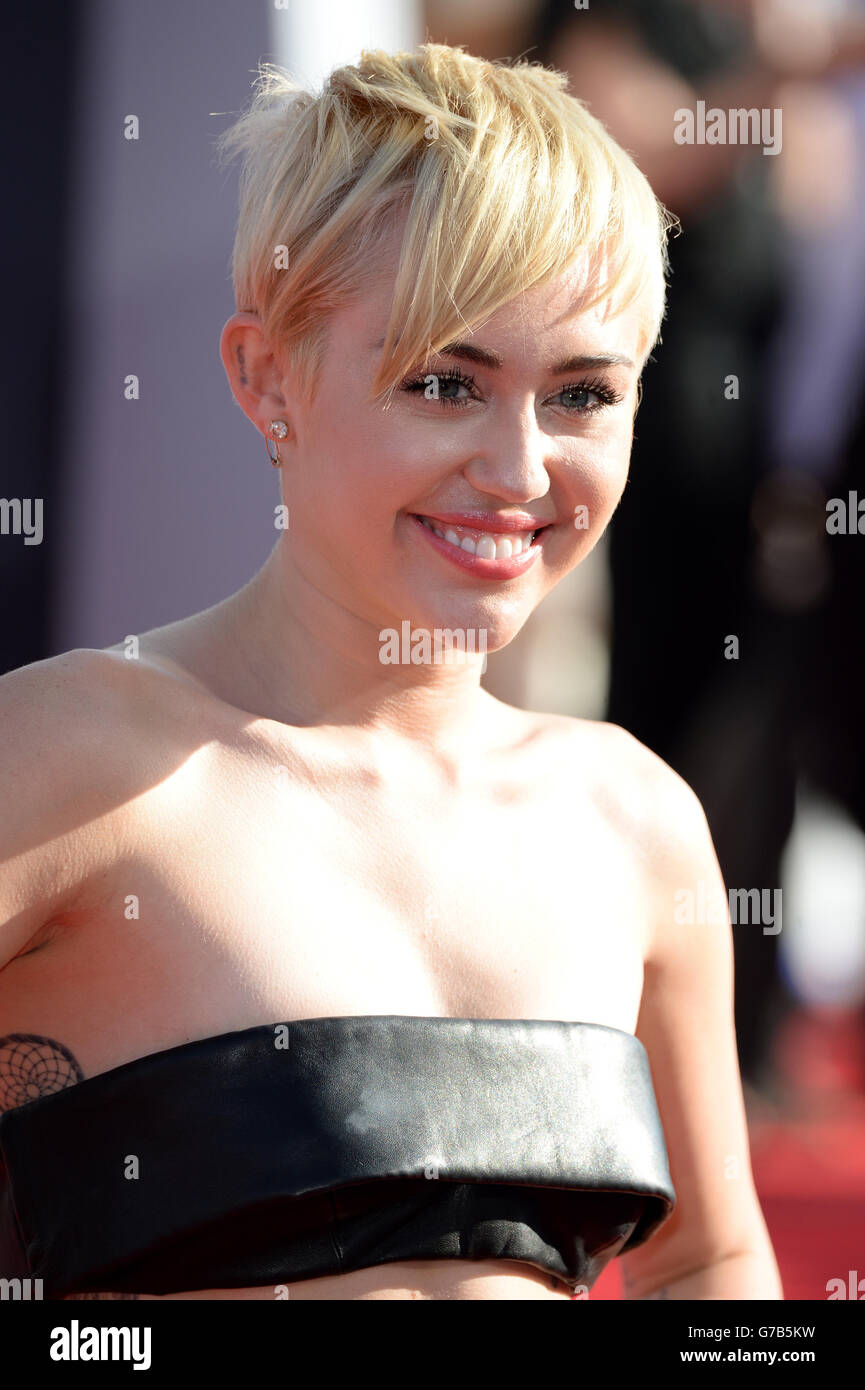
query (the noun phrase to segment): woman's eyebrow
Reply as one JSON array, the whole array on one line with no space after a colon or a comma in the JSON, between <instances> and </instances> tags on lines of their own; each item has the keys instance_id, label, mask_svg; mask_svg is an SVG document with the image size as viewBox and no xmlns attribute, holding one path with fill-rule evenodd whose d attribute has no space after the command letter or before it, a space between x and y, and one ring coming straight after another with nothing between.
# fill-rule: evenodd
<instances>
[{"instance_id":1,"label":"woman's eyebrow","mask_svg":"<svg viewBox=\"0 0 865 1390\"><path fill-rule=\"evenodd\" d=\"M608 354L574 354L546 368L550 375L561 375L576 371L596 369L615 366L634 367L634 362L623 354L612 353ZM461 358L496 370L504 366L504 360L500 354L490 349L486 349L469 342L455 342L442 347L436 355ZM375 347L379 351L384 345L383 338Z\"/></svg>"}]
</instances>

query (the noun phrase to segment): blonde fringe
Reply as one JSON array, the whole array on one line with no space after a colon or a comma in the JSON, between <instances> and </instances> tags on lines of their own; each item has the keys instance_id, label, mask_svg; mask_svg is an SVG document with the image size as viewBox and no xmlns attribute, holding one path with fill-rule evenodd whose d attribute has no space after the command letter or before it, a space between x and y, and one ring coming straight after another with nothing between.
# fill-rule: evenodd
<instances>
[{"instance_id":1,"label":"blonde fringe","mask_svg":"<svg viewBox=\"0 0 865 1390\"><path fill-rule=\"evenodd\" d=\"M362 292L382 241L393 233L395 212L407 213L388 329L372 394L388 398L406 373L521 293L553 279L585 255L595 277L585 308L609 300L614 313L645 298L646 355L659 337L664 312L668 236L677 221L659 203L642 173L581 102L566 91L566 75L530 62L492 63L447 45L427 44L410 53L371 52L332 73L319 94L309 92L281 66L260 64L251 105L216 143L222 162L242 155L239 220L231 265L237 309L258 312L265 334L300 374L303 388L310 392L325 347L328 313ZM287 247L287 269L275 266L276 247Z\"/></svg>"}]
</instances>

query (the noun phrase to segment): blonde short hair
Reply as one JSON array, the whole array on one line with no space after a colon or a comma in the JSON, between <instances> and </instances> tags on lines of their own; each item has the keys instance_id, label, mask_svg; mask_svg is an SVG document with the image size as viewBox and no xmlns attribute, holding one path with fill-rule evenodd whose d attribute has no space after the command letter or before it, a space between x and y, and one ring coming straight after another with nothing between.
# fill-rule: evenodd
<instances>
[{"instance_id":1,"label":"blonde short hair","mask_svg":"<svg viewBox=\"0 0 865 1390\"><path fill-rule=\"evenodd\" d=\"M427 43L411 53L364 52L359 62L333 71L320 93L312 94L274 63L260 64L252 104L217 141L220 158L242 154L239 220L231 265L237 309L257 312L266 337L300 374L303 389L310 391L325 346L328 313L363 292L380 242L393 231L395 212L407 212L390 320L372 394L389 397L405 374L521 293L560 275L585 253L594 278L586 309L609 298L614 313L645 295L646 355L658 338L664 311L668 232L674 220L659 203L642 173L581 102L566 91L566 75L525 61L502 63L481 60L456 47Z\"/></svg>"}]
</instances>

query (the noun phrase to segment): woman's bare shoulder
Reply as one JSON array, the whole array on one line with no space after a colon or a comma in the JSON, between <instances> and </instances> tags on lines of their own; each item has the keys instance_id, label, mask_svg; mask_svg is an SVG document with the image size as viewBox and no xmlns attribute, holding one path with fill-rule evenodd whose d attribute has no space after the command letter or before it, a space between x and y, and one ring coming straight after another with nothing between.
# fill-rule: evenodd
<instances>
[{"instance_id":1,"label":"woman's bare shoulder","mask_svg":"<svg viewBox=\"0 0 865 1390\"><path fill-rule=\"evenodd\" d=\"M108 751L112 734L125 737L137 722L143 730L152 725L154 712L169 701L173 689L167 669L149 655L128 657L120 645L108 649L76 648L10 671L0 678L0 719L13 756L25 757L37 749L45 760L66 757L98 735L104 753Z\"/></svg>"},{"instance_id":2,"label":"woman's bare shoulder","mask_svg":"<svg viewBox=\"0 0 865 1390\"><path fill-rule=\"evenodd\" d=\"M606 815L626 830L657 843L705 821L701 804L691 786L670 765L623 727L609 722L558 715L544 715L542 728L559 751L560 765L566 778L580 780Z\"/></svg>"},{"instance_id":3,"label":"woman's bare shoulder","mask_svg":"<svg viewBox=\"0 0 865 1390\"><path fill-rule=\"evenodd\" d=\"M193 719L176 717L185 689L150 661L128 662L116 650L79 648L18 668L0 678L0 859L5 865L0 892L0 921L15 922L15 939L50 905L56 910L77 882L98 867L123 835L144 791L162 782L190 753L201 736ZM0 964L8 957L0 930Z\"/></svg>"},{"instance_id":4,"label":"woman's bare shoulder","mask_svg":"<svg viewBox=\"0 0 865 1390\"><path fill-rule=\"evenodd\" d=\"M4 734L3 742L7 755L14 760L33 756L37 749L41 757L49 759L64 750L68 753L80 733L90 725L99 725L110 711L117 683L117 660L106 652L81 647L15 669L0 677L0 713Z\"/></svg>"}]
</instances>

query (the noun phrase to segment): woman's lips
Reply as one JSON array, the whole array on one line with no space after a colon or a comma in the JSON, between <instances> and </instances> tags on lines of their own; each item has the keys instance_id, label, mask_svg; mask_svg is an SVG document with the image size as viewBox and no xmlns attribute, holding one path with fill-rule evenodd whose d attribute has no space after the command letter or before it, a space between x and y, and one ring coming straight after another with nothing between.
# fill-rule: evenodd
<instances>
[{"instance_id":1,"label":"woman's lips","mask_svg":"<svg viewBox=\"0 0 865 1390\"><path fill-rule=\"evenodd\" d=\"M473 573L480 578L504 580L519 577L533 565L541 550L541 540L530 541L530 531L519 533L509 528L508 533L448 523L435 517L423 519L419 515L411 514L410 519L426 540L445 558L465 571ZM488 553L490 548L483 540L506 540L514 549L517 544L529 543L519 553L494 558ZM482 551L480 555L463 547L463 539L469 539L475 548L480 542ZM460 544L436 534L432 526L444 532L450 532L459 539Z\"/></svg>"}]
</instances>

